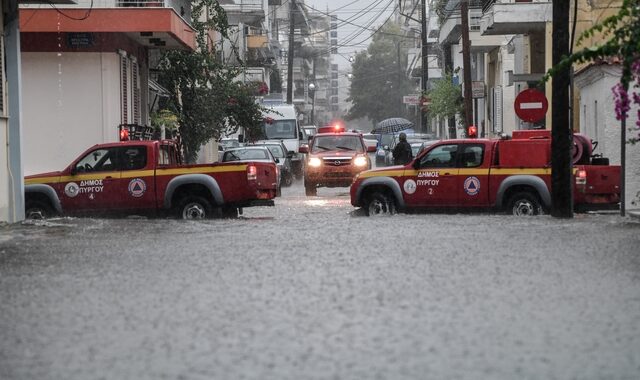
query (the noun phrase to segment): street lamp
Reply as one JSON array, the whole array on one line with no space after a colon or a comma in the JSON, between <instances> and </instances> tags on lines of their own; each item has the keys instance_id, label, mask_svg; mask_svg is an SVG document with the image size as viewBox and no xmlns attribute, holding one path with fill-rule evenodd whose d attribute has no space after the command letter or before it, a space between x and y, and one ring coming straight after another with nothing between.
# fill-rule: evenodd
<instances>
[{"instance_id":1,"label":"street lamp","mask_svg":"<svg viewBox=\"0 0 640 380\"><path fill-rule=\"evenodd\" d=\"M310 123L311 125L315 125L314 119L315 99L315 93L316 87L314 83L309 83L308 88L309 91L311 96L312 101L312 105L310 119Z\"/></svg>"}]
</instances>

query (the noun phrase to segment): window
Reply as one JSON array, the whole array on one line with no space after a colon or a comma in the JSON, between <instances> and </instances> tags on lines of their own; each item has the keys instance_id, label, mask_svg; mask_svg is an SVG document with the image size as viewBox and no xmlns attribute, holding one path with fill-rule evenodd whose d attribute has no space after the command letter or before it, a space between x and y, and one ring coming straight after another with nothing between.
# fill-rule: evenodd
<instances>
[{"instance_id":1,"label":"window","mask_svg":"<svg viewBox=\"0 0 640 380\"><path fill-rule=\"evenodd\" d=\"M483 160L484 147L481 145L464 145L462 149L461 163L460 164L462 168L477 167L482 164Z\"/></svg>"},{"instance_id":2,"label":"window","mask_svg":"<svg viewBox=\"0 0 640 380\"><path fill-rule=\"evenodd\" d=\"M322 137L317 137L312 148L311 153L316 153L333 150L354 151L361 153L364 153L364 148L359 138L355 136L320 136Z\"/></svg>"},{"instance_id":3,"label":"window","mask_svg":"<svg viewBox=\"0 0 640 380\"><path fill-rule=\"evenodd\" d=\"M175 166L181 163L180 155L175 145L161 145L160 148L158 160L158 165L163 166Z\"/></svg>"},{"instance_id":4,"label":"window","mask_svg":"<svg viewBox=\"0 0 640 380\"><path fill-rule=\"evenodd\" d=\"M337 96L338 94L338 90L339 92L338 88L333 88L329 89L331 90L331 95Z\"/></svg>"},{"instance_id":5,"label":"window","mask_svg":"<svg viewBox=\"0 0 640 380\"><path fill-rule=\"evenodd\" d=\"M125 147L119 148L122 161L121 160L120 170L137 170L145 168L147 163L146 150L146 146L132 146L130 147Z\"/></svg>"},{"instance_id":6,"label":"window","mask_svg":"<svg viewBox=\"0 0 640 380\"><path fill-rule=\"evenodd\" d=\"M425 155L420 159L419 168L436 168L455 167L456 162L457 150L458 149L457 145L442 145L433 149Z\"/></svg>"},{"instance_id":7,"label":"window","mask_svg":"<svg viewBox=\"0 0 640 380\"><path fill-rule=\"evenodd\" d=\"M117 170L116 164L117 148L113 147L114 148L104 148L95 150L85 155L76 165L74 170L78 173L87 173L94 172L113 171Z\"/></svg>"},{"instance_id":8,"label":"window","mask_svg":"<svg viewBox=\"0 0 640 380\"><path fill-rule=\"evenodd\" d=\"M146 147L142 146L132 146L128 147L114 147L97 149L87 154L76 164L75 169L77 173L105 172L108 171L134 170L142 169L146 167L147 160L146 153Z\"/></svg>"},{"instance_id":9,"label":"window","mask_svg":"<svg viewBox=\"0 0 640 380\"><path fill-rule=\"evenodd\" d=\"M334 79L338 79L338 72L332 72L331 74L331 78Z\"/></svg>"}]
</instances>

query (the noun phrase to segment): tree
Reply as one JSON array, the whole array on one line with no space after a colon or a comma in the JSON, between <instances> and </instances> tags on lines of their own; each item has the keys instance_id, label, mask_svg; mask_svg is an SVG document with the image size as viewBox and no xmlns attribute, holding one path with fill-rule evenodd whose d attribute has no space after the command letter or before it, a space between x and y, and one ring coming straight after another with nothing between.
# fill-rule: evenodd
<instances>
[{"instance_id":1,"label":"tree","mask_svg":"<svg viewBox=\"0 0 640 380\"><path fill-rule=\"evenodd\" d=\"M578 38L577 43L579 44L588 38L599 35L604 38L605 42L596 46L584 48L566 57L557 65L549 70L542 81L547 81L562 69L575 63L583 63L609 59L614 57L622 60L622 75L618 84L612 89L614 93L616 118L622 120L627 118L632 99L634 104L640 105L640 0L623 0L620 11L588 29ZM640 108L636 125L631 130L635 130L636 134L627 141L633 144L640 142ZM628 88L634 82L630 96Z\"/></svg>"},{"instance_id":2,"label":"tree","mask_svg":"<svg viewBox=\"0 0 640 380\"><path fill-rule=\"evenodd\" d=\"M259 130L262 123L262 109L255 101L254 96L256 89L235 80L242 68L224 66L217 58L213 49L208 42L208 31L217 30L223 38L228 38L228 24L225 11L216 0L193 0L192 5L192 25L196 33L196 41L197 47L195 51L182 51L174 50L166 52L159 65L159 82L171 92L171 97L162 105L177 116L183 150L187 161L193 162L201 146L213 138L217 139L225 134L234 133L241 125L250 132ZM206 12L208 17L202 17Z\"/></svg>"},{"instance_id":3,"label":"tree","mask_svg":"<svg viewBox=\"0 0 640 380\"><path fill-rule=\"evenodd\" d=\"M404 71L407 65L408 41L402 34L398 24L388 23L381 27L380 32L373 35L373 41L366 50L357 54L353 66L353 74L348 101L352 101L352 106L348 113L347 118L351 120L363 117L369 118L375 122L391 117L397 117L406 116L406 109L402 102L402 97L414 92L414 84L406 75Z\"/></svg>"},{"instance_id":4,"label":"tree","mask_svg":"<svg viewBox=\"0 0 640 380\"><path fill-rule=\"evenodd\" d=\"M430 99L429 109L431 116L447 119L455 117L455 116L464 112L462 92L460 86L454 83L452 74L449 72L444 75L444 77L436 82L432 90L428 92L428 96Z\"/></svg>"}]
</instances>

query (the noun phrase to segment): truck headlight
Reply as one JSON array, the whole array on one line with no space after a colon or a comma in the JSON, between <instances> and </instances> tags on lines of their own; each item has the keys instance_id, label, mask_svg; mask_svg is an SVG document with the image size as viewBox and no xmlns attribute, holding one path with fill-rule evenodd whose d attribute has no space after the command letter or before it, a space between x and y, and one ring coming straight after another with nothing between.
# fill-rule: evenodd
<instances>
[{"instance_id":1,"label":"truck headlight","mask_svg":"<svg viewBox=\"0 0 640 380\"><path fill-rule=\"evenodd\" d=\"M311 167L316 167L314 168L320 167L322 163L320 159L316 157L310 157L308 161L308 165Z\"/></svg>"},{"instance_id":2,"label":"truck headlight","mask_svg":"<svg viewBox=\"0 0 640 380\"><path fill-rule=\"evenodd\" d=\"M367 158L363 156L359 156L355 158L354 163L355 166L364 167L362 166L367 166L368 164Z\"/></svg>"}]
</instances>

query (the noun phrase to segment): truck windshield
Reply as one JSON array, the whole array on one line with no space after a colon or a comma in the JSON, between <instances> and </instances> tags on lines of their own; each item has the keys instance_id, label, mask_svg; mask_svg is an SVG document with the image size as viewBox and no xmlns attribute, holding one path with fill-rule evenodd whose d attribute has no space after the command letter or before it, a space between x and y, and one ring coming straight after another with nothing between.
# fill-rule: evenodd
<instances>
[{"instance_id":1,"label":"truck windshield","mask_svg":"<svg viewBox=\"0 0 640 380\"><path fill-rule=\"evenodd\" d=\"M315 153L332 150L356 151L360 153L364 152L364 148L358 136L341 136L317 136L312 148L311 153Z\"/></svg>"},{"instance_id":2,"label":"truck windshield","mask_svg":"<svg viewBox=\"0 0 640 380\"><path fill-rule=\"evenodd\" d=\"M267 139L298 139L298 135L296 131L296 121L292 119L290 120L273 120L269 123L264 123L264 132Z\"/></svg>"}]
</instances>

